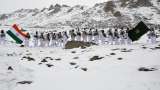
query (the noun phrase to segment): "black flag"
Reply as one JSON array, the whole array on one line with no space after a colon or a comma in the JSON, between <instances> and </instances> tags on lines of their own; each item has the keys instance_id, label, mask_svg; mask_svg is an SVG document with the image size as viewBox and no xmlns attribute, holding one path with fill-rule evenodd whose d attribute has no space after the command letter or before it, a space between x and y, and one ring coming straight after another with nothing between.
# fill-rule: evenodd
<instances>
[{"instance_id":1,"label":"black flag","mask_svg":"<svg viewBox=\"0 0 160 90\"><path fill-rule=\"evenodd\" d=\"M138 23L136 27L129 31L128 30L128 34L129 38L133 41L136 41L140 39L143 35L149 31L149 28L144 24L145 23L141 21L141 22Z\"/></svg>"}]
</instances>

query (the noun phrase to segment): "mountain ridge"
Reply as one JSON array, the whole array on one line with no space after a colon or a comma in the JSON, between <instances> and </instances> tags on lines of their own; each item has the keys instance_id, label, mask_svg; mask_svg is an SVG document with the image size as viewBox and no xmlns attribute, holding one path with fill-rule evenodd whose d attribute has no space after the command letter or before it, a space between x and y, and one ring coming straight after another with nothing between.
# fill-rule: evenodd
<instances>
[{"instance_id":1,"label":"mountain ridge","mask_svg":"<svg viewBox=\"0 0 160 90\"><path fill-rule=\"evenodd\" d=\"M130 26L139 21L142 20L150 24L160 24L160 1L158 0L117 0L111 1L112 0L102 3L98 3L91 7L80 5L76 5L72 7L67 5L58 5L60 4L51 5L47 8L39 9L20 9L8 14L1 14L0 17L0 24L1 26L10 25L14 23L17 23L22 25L23 26L38 27L36 26L45 27L49 27L54 28L64 26L76 27L79 26L83 27L90 26L100 28L104 28L110 26L116 26L118 25L123 26L125 25Z\"/></svg>"}]
</instances>

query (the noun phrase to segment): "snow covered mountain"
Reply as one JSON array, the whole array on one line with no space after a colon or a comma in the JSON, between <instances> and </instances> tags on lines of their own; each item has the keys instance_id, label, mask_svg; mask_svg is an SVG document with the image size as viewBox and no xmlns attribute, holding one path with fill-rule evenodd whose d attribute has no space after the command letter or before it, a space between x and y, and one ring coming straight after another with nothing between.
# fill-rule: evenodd
<instances>
[{"instance_id":1,"label":"snow covered mountain","mask_svg":"<svg viewBox=\"0 0 160 90\"><path fill-rule=\"evenodd\" d=\"M90 25L96 27L101 27L120 25L126 25L130 26L135 23L141 20L145 21L146 23L155 24L160 24L160 0L113 0L115 1L111 0L110 1L96 4L92 7L77 5L72 7L65 5L61 5L57 4L55 5L51 5L47 8L39 9L21 9L11 13L7 14L1 14L0 17L0 25L2 26L6 26L10 25L14 23L17 23L23 26L32 27L48 27L52 28L64 26L86 26Z\"/></svg>"}]
</instances>

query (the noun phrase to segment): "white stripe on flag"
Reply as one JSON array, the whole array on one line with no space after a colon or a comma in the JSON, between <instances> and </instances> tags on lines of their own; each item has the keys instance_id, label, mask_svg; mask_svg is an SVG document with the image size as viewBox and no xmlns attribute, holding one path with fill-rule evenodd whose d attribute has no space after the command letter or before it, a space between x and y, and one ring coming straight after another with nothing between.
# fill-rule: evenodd
<instances>
[{"instance_id":1,"label":"white stripe on flag","mask_svg":"<svg viewBox=\"0 0 160 90\"><path fill-rule=\"evenodd\" d=\"M11 32L17 36L17 37L23 41L26 39L21 35L19 35L21 34L17 32L14 28L10 28Z\"/></svg>"}]
</instances>

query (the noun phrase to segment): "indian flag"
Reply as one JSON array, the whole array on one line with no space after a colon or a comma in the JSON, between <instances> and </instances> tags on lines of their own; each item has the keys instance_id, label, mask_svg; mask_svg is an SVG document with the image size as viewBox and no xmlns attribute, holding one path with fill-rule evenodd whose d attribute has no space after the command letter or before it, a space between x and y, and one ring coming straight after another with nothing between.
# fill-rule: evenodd
<instances>
[{"instance_id":1,"label":"indian flag","mask_svg":"<svg viewBox=\"0 0 160 90\"><path fill-rule=\"evenodd\" d=\"M21 44L22 44L25 39L27 36L27 34L23 32L22 33L22 29L21 31L18 26L15 24L14 24L11 29L7 31L7 33L10 37L16 41L16 43Z\"/></svg>"}]
</instances>

